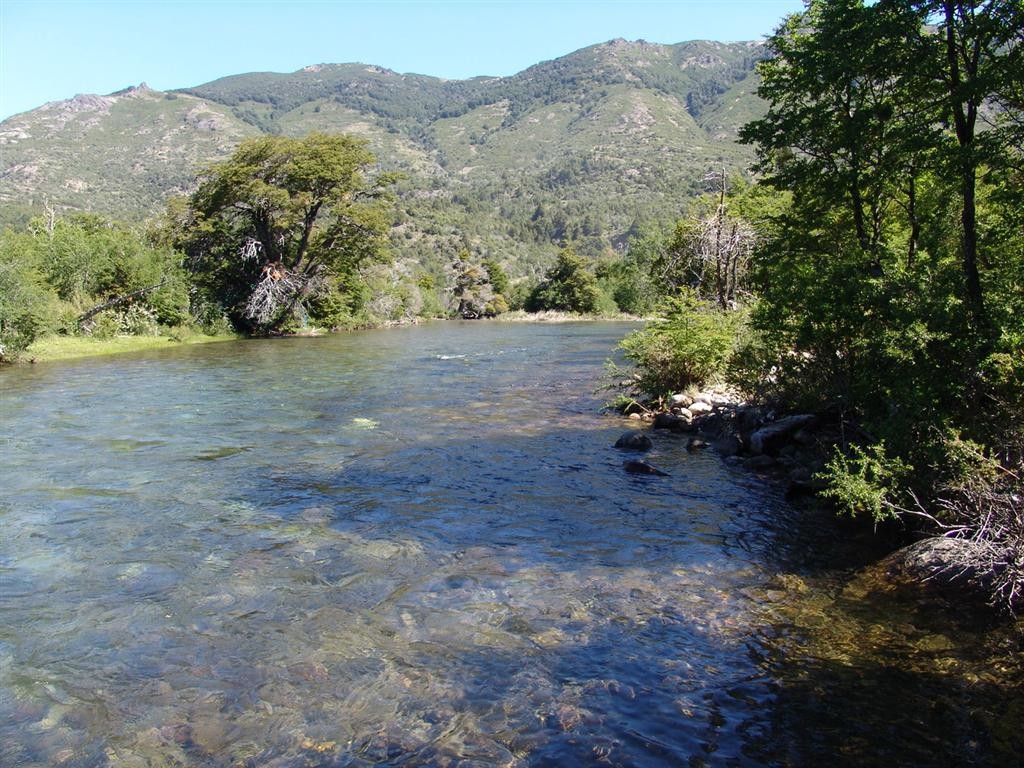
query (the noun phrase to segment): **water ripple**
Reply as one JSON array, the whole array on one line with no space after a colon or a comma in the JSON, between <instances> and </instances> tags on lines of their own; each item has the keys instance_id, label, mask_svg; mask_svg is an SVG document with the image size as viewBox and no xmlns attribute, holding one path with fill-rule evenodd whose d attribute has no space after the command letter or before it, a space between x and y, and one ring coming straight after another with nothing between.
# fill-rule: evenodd
<instances>
[{"instance_id":1,"label":"water ripple","mask_svg":"<svg viewBox=\"0 0 1024 768\"><path fill-rule=\"evenodd\" d=\"M846 571L812 571L790 532L802 519L776 492L730 469L711 454L691 454L671 435L656 435L650 458L668 477L626 475L613 442L626 423L599 415L594 392L622 325L521 326L447 324L315 339L266 340L3 372L5 428L0 457L5 474L0 522L0 764L14 766L631 765L757 765L876 764L999 764L997 736L968 751L938 730L929 753L880 727L893 709L857 711L858 721L882 734L874 744L823 730L837 720L815 697L864 702L860 680L900 687L899 705L944 691L937 679L910 670L921 632L916 614L885 635L900 673L888 676L856 637L878 635L879 616L841 598ZM931 638L929 664L953 663L956 651Z\"/></svg>"}]
</instances>

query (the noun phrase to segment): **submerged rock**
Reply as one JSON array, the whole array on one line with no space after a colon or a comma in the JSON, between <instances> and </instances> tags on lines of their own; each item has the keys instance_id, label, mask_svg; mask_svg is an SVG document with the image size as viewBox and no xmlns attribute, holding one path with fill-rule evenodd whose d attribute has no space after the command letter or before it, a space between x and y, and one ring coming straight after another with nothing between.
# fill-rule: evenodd
<instances>
[{"instance_id":1,"label":"submerged rock","mask_svg":"<svg viewBox=\"0 0 1024 768\"><path fill-rule=\"evenodd\" d=\"M647 462L636 460L629 460L623 463L623 467L627 473L632 474L660 476L668 476L668 473L660 470Z\"/></svg>"},{"instance_id":2,"label":"submerged rock","mask_svg":"<svg viewBox=\"0 0 1024 768\"><path fill-rule=\"evenodd\" d=\"M707 447L708 443L703 439L695 437L692 437L687 441L686 450L691 453Z\"/></svg>"},{"instance_id":3,"label":"submerged rock","mask_svg":"<svg viewBox=\"0 0 1024 768\"><path fill-rule=\"evenodd\" d=\"M625 450L645 451L652 448L653 444L650 438L641 432L635 431L623 433L615 443L614 447Z\"/></svg>"},{"instance_id":4,"label":"submerged rock","mask_svg":"<svg viewBox=\"0 0 1024 768\"><path fill-rule=\"evenodd\" d=\"M772 457L763 454L750 457L743 461L743 465L745 468L753 470L762 470L771 468L775 466L776 462Z\"/></svg>"},{"instance_id":5,"label":"submerged rock","mask_svg":"<svg viewBox=\"0 0 1024 768\"><path fill-rule=\"evenodd\" d=\"M788 484L786 490L787 496L792 497L815 493L824 489L827 485L826 481L817 477L814 471L808 466L798 465L791 468L788 474Z\"/></svg>"},{"instance_id":6,"label":"submerged rock","mask_svg":"<svg viewBox=\"0 0 1024 768\"><path fill-rule=\"evenodd\" d=\"M729 432L725 432L718 437L712 444L713 449L720 455L724 457L734 456L742 452L743 447L741 438L737 434Z\"/></svg>"}]
</instances>

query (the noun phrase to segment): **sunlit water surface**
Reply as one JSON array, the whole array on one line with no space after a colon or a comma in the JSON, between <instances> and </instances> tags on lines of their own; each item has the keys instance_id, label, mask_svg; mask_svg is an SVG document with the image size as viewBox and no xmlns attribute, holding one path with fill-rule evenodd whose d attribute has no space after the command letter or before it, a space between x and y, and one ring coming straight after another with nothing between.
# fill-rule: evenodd
<instances>
[{"instance_id":1,"label":"sunlit water surface","mask_svg":"<svg viewBox=\"0 0 1024 768\"><path fill-rule=\"evenodd\" d=\"M789 506L774 487L710 454L689 454L674 436L658 435L649 459L670 477L628 476L612 443L630 423L599 413L602 367L627 327L613 324L528 325L443 324L318 338L228 343L126 357L0 371L0 766L342 766L1015 765L1021 760L1020 634L1012 627L934 619L931 608L881 593L854 572L862 556L843 544L850 533Z\"/></svg>"}]
</instances>

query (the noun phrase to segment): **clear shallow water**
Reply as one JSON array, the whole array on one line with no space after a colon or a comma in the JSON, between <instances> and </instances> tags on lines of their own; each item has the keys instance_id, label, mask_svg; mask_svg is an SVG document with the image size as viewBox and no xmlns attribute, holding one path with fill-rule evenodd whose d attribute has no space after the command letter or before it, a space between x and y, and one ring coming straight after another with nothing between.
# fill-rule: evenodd
<instances>
[{"instance_id":1,"label":"clear shallow water","mask_svg":"<svg viewBox=\"0 0 1024 768\"><path fill-rule=\"evenodd\" d=\"M671 473L667 478L626 476L612 443L629 423L600 415L594 392L623 325L450 324L328 337L221 344L139 356L2 371L0 410L0 766L695 765L1012 765L1019 759L1024 708L1018 630L965 620L951 627L925 605L904 602L851 573L864 552L840 544L849 533L791 508L774 490L708 454L687 454L681 441L659 434L649 460Z\"/></svg>"}]
</instances>

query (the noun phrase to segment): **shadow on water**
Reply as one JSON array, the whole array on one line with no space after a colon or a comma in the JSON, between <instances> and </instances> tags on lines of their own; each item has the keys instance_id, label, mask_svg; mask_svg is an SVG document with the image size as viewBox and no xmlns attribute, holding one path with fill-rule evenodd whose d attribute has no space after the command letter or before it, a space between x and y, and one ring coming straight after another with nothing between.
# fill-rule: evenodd
<instances>
[{"instance_id":1,"label":"shadow on water","mask_svg":"<svg viewBox=\"0 0 1024 768\"><path fill-rule=\"evenodd\" d=\"M436 603L452 609L501 592L499 614L486 622L496 633L522 637L510 647L485 649L436 627L415 645L420 653L406 661L410 669L436 669L439 657L456 666L446 677L471 684L430 717L441 723L474 722L476 741L464 729L455 754L499 765L521 756L528 765L822 765L1009 766L1024 746L1016 726L1023 706L1020 629L992 617L917 598L873 593L854 572L884 551L861 530L813 509L797 510L745 473L731 473L714 455L690 456L671 434L658 437L652 459L673 472L675 479L633 478L621 473L622 454L608 447L591 466L587 460L557 463L559 445L610 444L619 426L572 435L565 432L431 446L432 459L459 468L447 482L429 472L411 475L373 460L358 460L332 476L279 478L269 482L297 490L278 512L290 518L310 503L334 510L323 519L331 529L393 539L392 520L363 505L359 488L391 489L397 496L380 501L384 510L423 504L431 513L402 515L403 536L434 544L426 556L444 564L425 591L443 593ZM501 455L537 457L534 469L517 468L515 485L554 485L560 498L511 503L502 498L503 483L512 482L499 472L477 473L473 457ZM387 764L434 764L453 745L434 739L424 746L397 732L375 742ZM389 583L367 600L377 608L391 602L411 626L423 605L413 594L421 587ZM464 574L458 564L467 550L480 561L495 557L504 563L497 575ZM506 585L517 576L545 593L542 602L517 604ZM424 468L430 462L414 448L396 453L398 466ZM449 501L446 509L428 502L435 493ZM575 472L601 472L576 482ZM457 549L444 552L441 538ZM580 610L579 595L591 596Z\"/></svg>"},{"instance_id":2,"label":"shadow on water","mask_svg":"<svg viewBox=\"0 0 1024 768\"><path fill-rule=\"evenodd\" d=\"M13 475L0 508L0 764L17 766L678 765L1011 765L1020 753L1020 646L1014 628L945 623L927 606L879 592L853 572L868 557L840 525L802 513L755 477L732 470L711 454L689 454L673 436L659 434L650 458L669 478L627 476L612 442L627 424L598 416L590 391L621 327L446 327L220 347L212 357L199 352L41 369L10 390L3 403L13 425L0 450Z\"/></svg>"}]
</instances>

